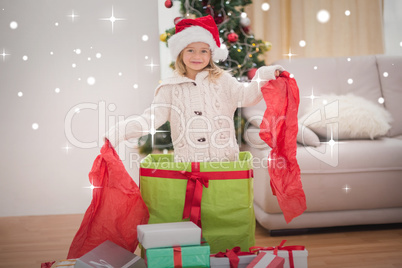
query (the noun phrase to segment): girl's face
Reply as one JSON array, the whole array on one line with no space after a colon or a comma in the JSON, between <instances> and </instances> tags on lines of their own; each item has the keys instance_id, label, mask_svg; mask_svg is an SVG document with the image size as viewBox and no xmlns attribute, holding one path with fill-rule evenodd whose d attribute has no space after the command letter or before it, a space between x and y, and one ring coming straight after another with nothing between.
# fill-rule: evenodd
<instances>
[{"instance_id":1,"label":"girl's face","mask_svg":"<svg viewBox=\"0 0 402 268\"><path fill-rule=\"evenodd\" d=\"M208 44L201 42L196 42L190 44L183 49L183 61L186 67L186 76L192 79L195 79L195 76L201 71L209 64L211 56L211 52Z\"/></svg>"}]
</instances>

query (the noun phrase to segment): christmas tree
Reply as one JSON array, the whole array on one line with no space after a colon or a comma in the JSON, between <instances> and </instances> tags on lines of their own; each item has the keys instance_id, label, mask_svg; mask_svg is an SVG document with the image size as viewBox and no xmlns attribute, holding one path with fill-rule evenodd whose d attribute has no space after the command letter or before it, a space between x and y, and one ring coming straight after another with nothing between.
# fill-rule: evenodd
<instances>
[{"instance_id":1,"label":"christmas tree","mask_svg":"<svg viewBox=\"0 0 402 268\"><path fill-rule=\"evenodd\" d=\"M192 19L209 15L213 17L220 33L221 45L226 47L230 53L226 61L217 63L222 69L230 71L232 75L242 82L247 82L253 78L257 68L265 65L263 57L265 52L269 51L271 47L271 43L266 41L256 39L253 34L250 25L250 21L245 10L245 6L251 4L252 0L181 0L174 3L180 2L180 11L182 16L174 19L174 24L178 23L181 19L190 18ZM158 130L163 131L162 138L158 141L157 137L145 136L140 139L140 152L144 154L151 153L153 148L162 149L173 149L169 131L170 127L168 122ZM238 110L234 117L237 139L239 143L242 139L242 135L245 122ZM173 27L160 34L160 40L167 43L168 39L175 34L175 28ZM165 3L166 8L171 8L173 4L172 0L166 0ZM172 62L170 67L174 68L174 62ZM154 140L153 146L151 140Z\"/></svg>"}]
</instances>

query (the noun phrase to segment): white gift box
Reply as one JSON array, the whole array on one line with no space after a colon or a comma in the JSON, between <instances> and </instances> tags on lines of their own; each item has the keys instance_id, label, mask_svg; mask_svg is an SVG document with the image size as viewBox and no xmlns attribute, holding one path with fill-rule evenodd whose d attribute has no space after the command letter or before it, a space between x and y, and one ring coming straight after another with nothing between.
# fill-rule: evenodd
<instances>
[{"instance_id":1,"label":"white gift box","mask_svg":"<svg viewBox=\"0 0 402 268\"><path fill-rule=\"evenodd\" d=\"M257 256L247 267L248 268L283 268L284 266L284 258L277 256L267 252L260 252Z\"/></svg>"},{"instance_id":2,"label":"white gift box","mask_svg":"<svg viewBox=\"0 0 402 268\"><path fill-rule=\"evenodd\" d=\"M138 239L141 244L145 249L165 247L182 246L201 245L201 229L194 223L189 221L188 222L161 223L155 224L137 225L137 233Z\"/></svg>"},{"instance_id":3,"label":"white gift box","mask_svg":"<svg viewBox=\"0 0 402 268\"><path fill-rule=\"evenodd\" d=\"M134 268L146 268L145 262L142 258L121 247L110 241L106 241L100 245L80 258L77 259L74 268L92 268L105 267Z\"/></svg>"},{"instance_id":4,"label":"white gift box","mask_svg":"<svg viewBox=\"0 0 402 268\"><path fill-rule=\"evenodd\" d=\"M305 250L292 250L294 266L294 268L308 268L307 261L308 253L307 249L303 249ZM289 252L286 250L278 250L278 256L283 258L285 259L284 268L290 268L289 257ZM259 251L262 252L273 253L273 251Z\"/></svg>"},{"instance_id":5,"label":"white gift box","mask_svg":"<svg viewBox=\"0 0 402 268\"><path fill-rule=\"evenodd\" d=\"M210 260L210 264L211 268L230 268L230 265L229 258L225 257L211 257ZM238 268L245 268L253 261L256 256L255 254L251 255L248 255L238 256L239 258L239 263Z\"/></svg>"}]
</instances>

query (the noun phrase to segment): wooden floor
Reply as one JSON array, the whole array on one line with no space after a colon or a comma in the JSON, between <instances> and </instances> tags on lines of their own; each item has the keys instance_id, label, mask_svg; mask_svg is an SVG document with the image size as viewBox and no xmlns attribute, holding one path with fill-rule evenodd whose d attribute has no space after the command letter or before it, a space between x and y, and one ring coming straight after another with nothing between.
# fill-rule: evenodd
<instances>
[{"instance_id":1,"label":"wooden floor","mask_svg":"<svg viewBox=\"0 0 402 268\"><path fill-rule=\"evenodd\" d=\"M402 228L359 231L353 231L347 230L328 233L300 235L279 237L272 237L261 227L257 225L256 236L256 246L276 246L284 239L288 240L285 245L305 245L308 251L308 263L310 268L318 267L339 268L359 267L372 268L402 267ZM66 258L70 244L81 222L83 215L60 215L56 216L42 216L6 217L0 218L0 268L39 268L42 262L51 261L58 261Z\"/></svg>"}]
</instances>

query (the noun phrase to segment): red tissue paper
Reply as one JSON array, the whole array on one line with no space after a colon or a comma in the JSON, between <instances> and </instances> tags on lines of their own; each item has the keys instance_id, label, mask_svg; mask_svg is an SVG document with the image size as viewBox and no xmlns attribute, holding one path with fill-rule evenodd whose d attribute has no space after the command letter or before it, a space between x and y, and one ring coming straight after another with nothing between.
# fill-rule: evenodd
<instances>
[{"instance_id":1,"label":"red tissue paper","mask_svg":"<svg viewBox=\"0 0 402 268\"><path fill-rule=\"evenodd\" d=\"M79 258L107 240L109 240L133 253L138 245L137 234L137 225L148 223L149 215L148 209L141 196L139 188L127 172L123 164L118 155L107 139L102 148L100 153L95 160L89 175L90 182L94 186L92 201L85 214L82 223L73 240L67 258L71 259Z\"/></svg>"},{"instance_id":2,"label":"red tissue paper","mask_svg":"<svg viewBox=\"0 0 402 268\"><path fill-rule=\"evenodd\" d=\"M277 79L271 80L262 86L261 90L267 107L260 127L260 138L268 144L272 149L270 152L268 170L270 177L270 183L273 194L276 195L279 205L284 215L287 224L294 218L302 214L306 209L306 198L302 186L300 174L300 169L296 158L297 144L298 122L297 114L300 100L298 87L295 80L289 76L289 72L283 71Z\"/></svg>"}]
</instances>

